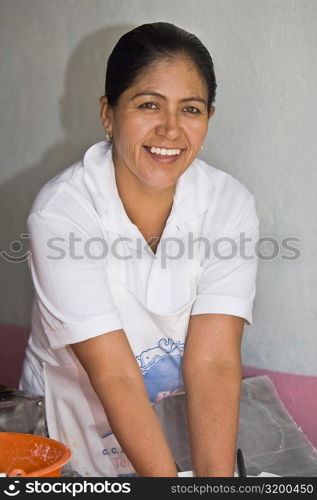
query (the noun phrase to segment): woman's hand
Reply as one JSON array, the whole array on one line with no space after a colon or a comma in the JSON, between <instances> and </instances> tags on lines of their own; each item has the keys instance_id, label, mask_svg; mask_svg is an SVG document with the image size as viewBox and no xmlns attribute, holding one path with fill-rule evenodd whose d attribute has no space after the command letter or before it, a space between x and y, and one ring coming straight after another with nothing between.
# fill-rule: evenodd
<instances>
[{"instance_id":1,"label":"woman's hand","mask_svg":"<svg viewBox=\"0 0 317 500\"><path fill-rule=\"evenodd\" d=\"M207 477L233 477L235 466L237 433L238 433L241 380L241 369L240 350L244 324L244 319L235 316L216 314L200 314L190 318L183 363L183 374L186 392L187 411L193 467L196 476Z\"/></svg>"},{"instance_id":2,"label":"woman's hand","mask_svg":"<svg viewBox=\"0 0 317 500\"><path fill-rule=\"evenodd\" d=\"M135 470L139 476L176 477L177 473L176 466L162 428L148 397L142 375L139 368L126 336L123 330L117 330L71 345L72 349L86 371L91 383L103 406L112 430Z\"/></svg>"}]
</instances>

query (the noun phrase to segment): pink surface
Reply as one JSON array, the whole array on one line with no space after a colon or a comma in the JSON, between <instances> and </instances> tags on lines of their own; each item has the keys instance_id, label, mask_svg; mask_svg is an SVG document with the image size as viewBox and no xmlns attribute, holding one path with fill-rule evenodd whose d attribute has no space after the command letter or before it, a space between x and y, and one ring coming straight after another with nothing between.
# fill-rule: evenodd
<instances>
[{"instance_id":1,"label":"pink surface","mask_svg":"<svg viewBox=\"0 0 317 500\"><path fill-rule=\"evenodd\" d=\"M301 429L313 446L317 449L317 376L312 376L296 375L288 373L272 371L248 366L243 366L243 378L259 376L264 375L268 375L274 384L280 399L288 412L296 423Z\"/></svg>"},{"instance_id":2,"label":"pink surface","mask_svg":"<svg viewBox=\"0 0 317 500\"><path fill-rule=\"evenodd\" d=\"M30 330L30 328L26 327L4 324L0 324L0 337L1 341L0 348L0 384L7 385L13 387L17 387L21 374L25 351Z\"/></svg>"}]
</instances>

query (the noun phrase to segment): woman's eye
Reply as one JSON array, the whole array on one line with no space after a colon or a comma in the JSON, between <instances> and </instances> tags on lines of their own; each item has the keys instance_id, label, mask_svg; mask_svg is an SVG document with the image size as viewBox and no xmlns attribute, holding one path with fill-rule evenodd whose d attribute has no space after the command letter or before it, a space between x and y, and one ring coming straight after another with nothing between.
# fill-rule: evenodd
<instances>
[{"instance_id":1,"label":"woman's eye","mask_svg":"<svg viewBox=\"0 0 317 500\"><path fill-rule=\"evenodd\" d=\"M194 114L196 114L200 113L200 111L197 107L193 106L186 106L188 107L184 108L187 112Z\"/></svg>"},{"instance_id":2,"label":"woman's eye","mask_svg":"<svg viewBox=\"0 0 317 500\"><path fill-rule=\"evenodd\" d=\"M154 109L156 108L156 104L152 102L147 102L140 105L140 108L149 109Z\"/></svg>"}]
</instances>

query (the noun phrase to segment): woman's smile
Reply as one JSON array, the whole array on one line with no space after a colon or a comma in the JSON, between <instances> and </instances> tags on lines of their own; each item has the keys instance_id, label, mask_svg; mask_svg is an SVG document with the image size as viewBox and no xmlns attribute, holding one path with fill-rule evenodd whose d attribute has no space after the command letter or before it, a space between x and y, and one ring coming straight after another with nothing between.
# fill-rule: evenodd
<instances>
[{"instance_id":1,"label":"woman's smile","mask_svg":"<svg viewBox=\"0 0 317 500\"><path fill-rule=\"evenodd\" d=\"M184 149L175 148L171 149L145 146L143 146L150 158L157 162L165 164L170 164L176 162L182 155L184 151Z\"/></svg>"}]
</instances>

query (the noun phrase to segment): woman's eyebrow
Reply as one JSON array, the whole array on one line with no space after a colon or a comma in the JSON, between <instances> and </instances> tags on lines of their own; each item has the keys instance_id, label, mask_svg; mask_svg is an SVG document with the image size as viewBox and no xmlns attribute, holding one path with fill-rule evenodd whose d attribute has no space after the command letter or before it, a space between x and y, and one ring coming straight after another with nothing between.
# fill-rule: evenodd
<instances>
[{"instance_id":1,"label":"woman's eyebrow","mask_svg":"<svg viewBox=\"0 0 317 500\"><path fill-rule=\"evenodd\" d=\"M146 92L141 92L134 95L131 99L132 100L138 97L143 96L152 96L161 98L165 100L166 100L166 97L163 95L157 92L149 91L148 92L144 91ZM182 102L186 102L195 101L199 102L203 104L207 107L207 105L206 100L198 96L193 96L185 98L184 98L179 101Z\"/></svg>"}]
</instances>

